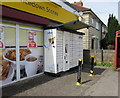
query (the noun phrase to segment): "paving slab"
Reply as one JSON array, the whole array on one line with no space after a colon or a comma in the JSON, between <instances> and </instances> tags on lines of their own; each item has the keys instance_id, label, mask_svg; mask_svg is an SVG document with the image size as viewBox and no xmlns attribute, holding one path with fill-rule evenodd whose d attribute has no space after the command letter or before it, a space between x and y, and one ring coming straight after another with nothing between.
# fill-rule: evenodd
<instances>
[{"instance_id":1,"label":"paving slab","mask_svg":"<svg viewBox=\"0 0 120 98\"><path fill-rule=\"evenodd\" d=\"M83 84L79 86L76 86L77 69L74 69L64 73L59 77L54 77L49 75L45 75L45 74L35 77L31 79L25 80L21 82L13 84L7 87L4 87L2 90L3 97L4 96L82 96L89 95L90 97L91 91L92 90L87 91L88 89L92 89L93 90L91 87L95 85L101 78L105 76L105 77L109 76L109 72L111 68L105 67L97 66L94 68L95 76L90 78L89 73L90 68L84 68L82 74L82 82ZM113 86L116 86L116 84L113 84ZM113 77L111 76L109 79L110 79ZM104 74L108 74L107 76ZM86 93L86 91L88 92L90 93ZM114 91L114 95L116 94ZM99 89L97 88L96 88L94 89ZM118 80L114 81L115 82ZM98 94L97 92L96 94ZM115 74L116 76L116 73Z\"/></svg>"},{"instance_id":2,"label":"paving slab","mask_svg":"<svg viewBox=\"0 0 120 98\"><path fill-rule=\"evenodd\" d=\"M88 89L84 92L84 96L118 96L118 86L119 88L118 83L118 78L119 76L117 71L113 71L113 69L111 68L109 69L108 69L106 73L101 77L99 81L98 81Z\"/></svg>"}]
</instances>

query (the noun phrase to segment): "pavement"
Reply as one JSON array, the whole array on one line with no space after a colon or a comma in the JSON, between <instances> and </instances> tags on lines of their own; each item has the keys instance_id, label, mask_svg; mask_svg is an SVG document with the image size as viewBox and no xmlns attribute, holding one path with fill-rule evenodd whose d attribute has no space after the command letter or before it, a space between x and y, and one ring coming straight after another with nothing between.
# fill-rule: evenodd
<instances>
[{"instance_id":1,"label":"pavement","mask_svg":"<svg viewBox=\"0 0 120 98\"><path fill-rule=\"evenodd\" d=\"M118 83L118 72L114 71L110 68L105 72L107 73L103 73L105 74L93 85L88 89L85 91L84 96L118 96L118 86L119 88Z\"/></svg>"},{"instance_id":2,"label":"pavement","mask_svg":"<svg viewBox=\"0 0 120 98\"><path fill-rule=\"evenodd\" d=\"M48 75L44 74L33 78L31 79L25 80L21 82L16 83L9 86L5 87L2 88L2 95L5 96L118 96L118 72L114 71L113 70L111 67L109 67L95 66L94 71L94 77L90 77L89 74L89 72L90 68L88 67L84 68L82 74L81 79L82 77L82 85L78 86L76 85L77 69L73 69L67 72L63 73L62 74L60 77L55 77Z\"/></svg>"}]
</instances>

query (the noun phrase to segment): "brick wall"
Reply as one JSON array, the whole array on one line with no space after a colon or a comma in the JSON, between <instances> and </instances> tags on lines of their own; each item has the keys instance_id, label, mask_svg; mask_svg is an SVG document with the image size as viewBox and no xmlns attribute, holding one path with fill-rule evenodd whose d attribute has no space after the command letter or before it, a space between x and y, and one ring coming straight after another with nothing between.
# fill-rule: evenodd
<instances>
[{"instance_id":1,"label":"brick wall","mask_svg":"<svg viewBox=\"0 0 120 98\"><path fill-rule=\"evenodd\" d=\"M113 50L84 50L83 54L84 54L83 58L84 60L84 64L89 64L90 62L90 56L95 56L95 62L97 62L98 63L103 61L105 63L110 64L114 64L114 59L115 51Z\"/></svg>"}]
</instances>

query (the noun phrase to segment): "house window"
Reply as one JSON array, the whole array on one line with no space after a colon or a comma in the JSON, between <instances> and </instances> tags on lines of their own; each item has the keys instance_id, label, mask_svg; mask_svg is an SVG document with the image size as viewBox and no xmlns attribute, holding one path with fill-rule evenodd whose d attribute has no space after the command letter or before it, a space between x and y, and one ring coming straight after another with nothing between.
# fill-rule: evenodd
<instances>
[{"instance_id":1,"label":"house window","mask_svg":"<svg viewBox=\"0 0 120 98\"><path fill-rule=\"evenodd\" d=\"M96 29L100 30L99 29L99 24L100 23L96 22Z\"/></svg>"},{"instance_id":2,"label":"house window","mask_svg":"<svg viewBox=\"0 0 120 98\"><path fill-rule=\"evenodd\" d=\"M102 32L105 32L105 28L103 26L102 28Z\"/></svg>"},{"instance_id":3,"label":"house window","mask_svg":"<svg viewBox=\"0 0 120 98\"><path fill-rule=\"evenodd\" d=\"M95 19L91 18L91 24L94 25L94 20Z\"/></svg>"}]
</instances>

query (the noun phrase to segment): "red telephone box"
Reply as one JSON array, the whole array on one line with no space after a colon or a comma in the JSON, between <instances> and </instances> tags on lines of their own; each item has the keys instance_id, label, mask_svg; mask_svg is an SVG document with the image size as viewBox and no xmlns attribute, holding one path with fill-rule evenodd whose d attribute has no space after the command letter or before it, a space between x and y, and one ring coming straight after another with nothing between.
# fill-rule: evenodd
<instances>
[{"instance_id":1,"label":"red telephone box","mask_svg":"<svg viewBox=\"0 0 120 98\"><path fill-rule=\"evenodd\" d=\"M120 30L116 32L116 36L115 49L115 62L114 63L115 69L117 69L120 68ZM120 69L119 69L119 70L120 70Z\"/></svg>"}]
</instances>

